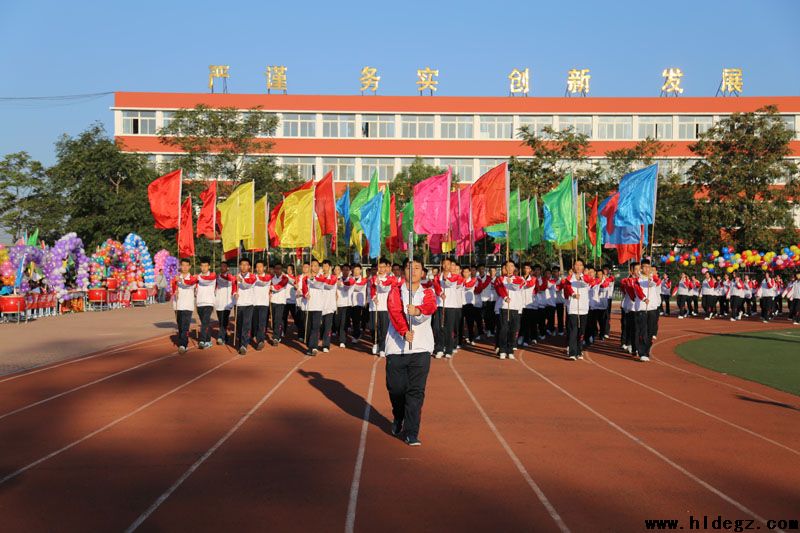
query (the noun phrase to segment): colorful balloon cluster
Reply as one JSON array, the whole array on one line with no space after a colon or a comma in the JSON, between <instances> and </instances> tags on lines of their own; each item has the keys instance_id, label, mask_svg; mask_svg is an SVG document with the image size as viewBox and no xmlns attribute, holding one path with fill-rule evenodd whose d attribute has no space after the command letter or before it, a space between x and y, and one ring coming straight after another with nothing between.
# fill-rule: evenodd
<instances>
[{"instance_id":1,"label":"colorful balloon cluster","mask_svg":"<svg viewBox=\"0 0 800 533\"><path fill-rule=\"evenodd\" d=\"M65 276L71 259L76 270L74 288L81 290L87 290L89 282L89 259L85 254L83 243L76 233L72 232L61 237L47 252L44 259L43 270L48 287L55 291L60 301L69 300L80 295L69 293L67 289Z\"/></svg>"},{"instance_id":2,"label":"colorful balloon cluster","mask_svg":"<svg viewBox=\"0 0 800 533\"><path fill-rule=\"evenodd\" d=\"M773 271L791 268L800 268L800 246L792 245L787 247L783 247L780 253L772 251L766 252L760 252L756 250L745 250L737 253L733 248L727 246L704 255L696 247L690 252L679 253L672 249L667 255L660 255L661 264L674 264L684 267L702 265L702 271L731 273L739 269L758 268L765 271L769 270Z\"/></svg>"},{"instance_id":3,"label":"colorful balloon cluster","mask_svg":"<svg viewBox=\"0 0 800 533\"><path fill-rule=\"evenodd\" d=\"M36 246L30 246L18 244L11 246L8 250L9 261L12 271L13 280L9 285L13 285L16 280L16 276L20 263L24 260L23 272L28 272L31 263L34 263L34 270L41 272L45 257L45 250ZM23 294L29 292L30 288L28 276L24 276L20 282L19 291ZM9 272L5 267L2 272Z\"/></svg>"},{"instance_id":4,"label":"colorful balloon cluster","mask_svg":"<svg viewBox=\"0 0 800 533\"><path fill-rule=\"evenodd\" d=\"M163 272L169 286L173 277L177 276L177 264L178 266L177 258L173 257L166 249L161 249L155 254L154 258L155 268L156 272L161 271Z\"/></svg>"},{"instance_id":5,"label":"colorful balloon cluster","mask_svg":"<svg viewBox=\"0 0 800 533\"><path fill-rule=\"evenodd\" d=\"M13 286L16 279L16 271L10 261L8 248L4 245L0 243L0 285L7 286Z\"/></svg>"},{"instance_id":6,"label":"colorful balloon cluster","mask_svg":"<svg viewBox=\"0 0 800 533\"><path fill-rule=\"evenodd\" d=\"M99 288L103 286L105 279L109 278L117 280L121 287L124 283L126 278L126 268L129 260L122 244L118 241L112 239L108 239L103 243L91 257L90 270L90 288Z\"/></svg>"},{"instance_id":7,"label":"colorful balloon cluster","mask_svg":"<svg viewBox=\"0 0 800 533\"><path fill-rule=\"evenodd\" d=\"M143 282L145 287L153 287L155 284L155 273L153 260L145 242L138 234L129 233L122 244L134 264L136 275L137 286L142 287L141 282ZM133 271L128 264L128 272Z\"/></svg>"}]
</instances>

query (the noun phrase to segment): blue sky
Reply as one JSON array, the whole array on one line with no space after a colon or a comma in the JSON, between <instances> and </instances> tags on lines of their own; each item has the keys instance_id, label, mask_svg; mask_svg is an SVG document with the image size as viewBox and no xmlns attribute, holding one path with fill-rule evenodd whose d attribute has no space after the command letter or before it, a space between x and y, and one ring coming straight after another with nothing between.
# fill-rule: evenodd
<instances>
[{"instance_id":1,"label":"blue sky","mask_svg":"<svg viewBox=\"0 0 800 533\"><path fill-rule=\"evenodd\" d=\"M380 68L382 94L415 95L416 69L429 65L440 70L440 95L506 95L508 73L514 67L531 67L533 96L562 96L568 68L591 68L593 96L657 96L663 67L676 66L684 69L684 96L713 96L723 67L743 67L746 95L800 95L800 41L797 37L800 2L793 0L738 1L672 0L665 2L625 1L515 2L315 2L153 2L80 2L7 0L0 10L0 55L3 73L0 79L0 97L64 95L110 91L206 92L208 64L230 64L229 92L264 93L264 69L267 64L285 64L289 70L289 91L300 94L358 94L357 76L364 64ZM62 133L76 134L98 120L110 131L112 95L75 105L37 105L0 101L0 154L25 150L48 165L55 161L53 144Z\"/></svg>"}]
</instances>

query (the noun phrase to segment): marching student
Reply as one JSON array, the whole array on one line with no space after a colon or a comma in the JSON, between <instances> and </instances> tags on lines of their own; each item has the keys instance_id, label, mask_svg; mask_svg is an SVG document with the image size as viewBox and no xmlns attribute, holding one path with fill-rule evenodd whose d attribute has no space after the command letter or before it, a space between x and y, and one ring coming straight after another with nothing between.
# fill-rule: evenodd
<instances>
[{"instance_id":1,"label":"marching student","mask_svg":"<svg viewBox=\"0 0 800 533\"><path fill-rule=\"evenodd\" d=\"M290 283L290 277L282 272L283 266L280 262L273 265L273 275L270 288L271 292L270 296L271 300L270 308L272 316L272 343L275 347L280 343L284 336L286 329L286 325L287 303L290 291L293 287Z\"/></svg>"},{"instance_id":2,"label":"marching student","mask_svg":"<svg viewBox=\"0 0 800 533\"><path fill-rule=\"evenodd\" d=\"M462 269L464 303L463 308L464 321L467 334L465 340L466 344L475 345L476 334L477 330L480 326L479 310L476 305L476 300L479 300L474 291L478 280L472 276L472 271L468 266Z\"/></svg>"},{"instance_id":3,"label":"marching student","mask_svg":"<svg viewBox=\"0 0 800 533\"><path fill-rule=\"evenodd\" d=\"M709 272L707 270L704 274L704 279L702 283L701 296L702 294L702 305L705 315L705 320L710 320L714 315L716 295L715 286L716 288L716 282Z\"/></svg>"},{"instance_id":4,"label":"marching student","mask_svg":"<svg viewBox=\"0 0 800 533\"><path fill-rule=\"evenodd\" d=\"M291 315L293 319L298 339L300 336L300 313L297 306L297 293L299 285L298 282L298 277L295 272L295 266L290 263L286 265L286 276L288 280L285 308L283 318L283 335L288 335L288 320Z\"/></svg>"},{"instance_id":5,"label":"marching student","mask_svg":"<svg viewBox=\"0 0 800 533\"><path fill-rule=\"evenodd\" d=\"M537 306L536 295L537 282L538 280L530 263L527 262L523 264L523 276L524 283L521 289L523 307L520 322L520 330L517 339L517 345L526 347L537 343L535 331L538 325L536 322L537 316L536 310Z\"/></svg>"},{"instance_id":6,"label":"marching student","mask_svg":"<svg viewBox=\"0 0 800 533\"><path fill-rule=\"evenodd\" d=\"M559 293L563 288L562 280L549 269L545 269L542 277L542 281L544 293L544 313L543 313L545 333L540 333L539 339L543 339L545 336L554 336L557 332L556 326L559 298ZM563 311L563 302L562 304L562 313Z\"/></svg>"},{"instance_id":7,"label":"marching student","mask_svg":"<svg viewBox=\"0 0 800 533\"><path fill-rule=\"evenodd\" d=\"M650 261L645 259L641 263L631 263L634 277L631 284L631 288L634 296L633 301L634 327L635 331L634 335L635 353L638 356L639 360L644 362L649 361L649 357L652 341L652 337L648 327L647 310L647 306L650 301L644 289L651 288L652 279L642 272L643 265L649 273Z\"/></svg>"},{"instance_id":8,"label":"marching student","mask_svg":"<svg viewBox=\"0 0 800 533\"><path fill-rule=\"evenodd\" d=\"M606 310L603 316L605 323L603 329L602 327L603 338L607 340L610 336L611 326L611 313L614 296L615 278L611 273L611 268L609 265L605 265L602 269L603 283L607 285L603 290L603 296L606 302Z\"/></svg>"},{"instance_id":9,"label":"marching student","mask_svg":"<svg viewBox=\"0 0 800 533\"><path fill-rule=\"evenodd\" d=\"M402 433L405 443L412 447L421 445L419 438L421 412L424 401L426 382L430 367L431 354L434 348L433 332L431 326L432 316L436 309L436 297L432 288L425 288L422 284L423 266L420 261L414 260L405 264L406 279L411 283L395 283L387 296L387 309L389 320L385 345L387 353L386 370L386 382L393 412L392 434L399 437Z\"/></svg>"},{"instance_id":10,"label":"marching student","mask_svg":"<svg viewBox=\"0 0 800 533\"><path fill-rule=\"evenodd\" d=\"M730 321L741 320L743 311L742 312L745 293L745 285L738 272L734 272L730 287Z\"/></svg>"},{"instance_id":11,"label":"marching student","mask_svg":"<svg viewBox=\"0 0 800 533\"><path fill-rule=\"evenodd\" d=\"M237 349L240 355L245 355L250 342L250 337L252 325L254 298L254 285L257 279L255 275L250 271L251 267L250 261L246 258L241 258L239 264L239 272L236 277L235 295L236 307L236 333Z\"/></svg>"},{"instance_id":12,"label":"marching student","mask_svg":"<svg viewBox=\"0 0 800 533\"><path fill-rule=\"evenodd\" d=\"M730 312L730 289L731 283L729 274L726 273L722 279L721 283L718 286L718 297L720 304L720 312L723 317L727 317Z\"/></svg>"},{"instance_id":13,"label":"marching student","mask_svg":"<svg viewBox=\"0 0 800 533\"><path fill-rule=\"evenodd\" d=\"M745 294L746 316L753 316L756 314L757 306L755 299L759 284L755 279L751 279L748 274L744 276L745 290Z\"/></svg>"},{"instance_id":14,"label":"marching student","mask_svg":"<svg viewBox=\"0 0 800 533\"><path fill-rule=\"evenodd\" d=\"M670 300L672 289L672 283L669 278L666 272L662 274L660 297L661 295L661 315L666 316L670 316Z\"/></svg>"},{"instance_id":15,"label":"marching student","mask_svg":"<svg viewBox=\"0 0 800 533\"><path fill-rule=\"evenodd\" d=\"M635 323L634 304L636 296L636 292L633 286L639 282L634 276L633 263L629 268L629 275L621 280L620 284L623 296L620 307L621 311L620 325L621 327L621 349L633 355L635 340Z\"/></svg>"},{"instance_id":16,"label":"marching student","mask_svg":"<svg viewBox=\"0 0 800 533\"><path fill-rule=\"evenodd\" d=\"M495 288L500 306L499 311L499 330L498 337L499 359L514 358L513 350L517 333L519 329L520 315L523 305L522 288L525 282L523 278L517 275L515 262L510 260L505 263L505 274L496 279Z\"/></svg>"},{"instance_id":17,"label":"marching student","mask_svg":"<svg viewBox=\"0 0 800 533\"><path fill-rule=\"evenodd\" d=\"M337 338L340 348L346 348L347 332L347 325L352 319L352 295L355 284L355 280L350 274L350 265L345 264L341 266L341 274L338 278L336 284L336 303L337 307L335 316L336 322L335 327L337 331Z\"/></svg>"},{"instance_id":18,"label":"marching student","mask_svg":"<svg viewBox=\"0 0 800 533\"><path fill-rule=\"evenodd\" d=\"M646 289L643 287L649 301L646 305L648 335L652 341L657 339L661 304L662 279L658 277L656 267L649 264L644 264L643 273L646 278L650 278L647 282Z\"/></svg>"},{"instance_id":19,"label":"marching student","mask_svg":"<svg viewBox=\"0 0 800 533\"><path fill-rule=\"evenodd\" d=\"M596 340L608 339L607 320L607 291L608 287L612 282L613 277L605 276L600 272L596 278L594 269L589 269L588 274L595 280L589 290L589 310L588 321L586 331L586 346L590 345Z\"/></svg>"},{"instance_id":20,"label":"marching student","mask_svg":"<svg viewBox=\"0 0 800 533\"><path fill-rule=\"evenodd\" d=\"M483 329L488 338L493 337L495 332L495 321L494 308L496 297L493 285L494 273L494 268L490 269L490 273L487 273L485 265L481 264L478 267L478 285L475 290L476 294L480 294L481 314Z\"/></svg>"},{"instance_id":21,"label":"marching student","mask_svg":"<svg viewBox=\"0 0 800 533\"><path fill-rule=\"evenodd\" d=\"M775 281L769 271L765 271L763 279L758 290L759 292L761 312L762 322L766 323L771 320L774 303L775 303L776 285Z\"/></svg>"},{"instance_id":22,"label":"marching student","mask_svg":"<svg viewBox=\"0 0 800 533\"><path fill-rule=\"evenodd\" d=\"M230 315L233 305L233 300L232 295L235 285L235 277L229 271L229 266L226 261L222 261L220 265L220 270L216 280L216 288L214 296L214 305L216 312L219 325L219 329L217 339L217 344L222 345L227 343L228 328Z\"/></svg>"},{"instance_id":23,"label":"marching student","mask_svg":"<svg viewBox=\"0 0 800 533\"><path fill-rule=\"evenodd\" d=\"M683 319L690 314L690 301L693 285L691 280L686 273L681 273L680 276L677 289L678 319Z\"/></svg>"},{"instance_id":24,"label":"marching student","mask_svg":"<svg viewBox=\"0 0 800 533\"><path fill-rule=\"evenodd\" d=\"M472 341L482 339L485 333L482 310L483 304L481 296L482 288L480 288L480 281L478 278L478 268L473 265L470 268L470 274L475 283L472 291L474 295L473 303L474 309L474 318L477 331L476 336Z\"/></svg>"},{"instance_id":25,"label":"marching student","mask_svg":"<svg viewBox=\"0 0 800 533\"><path fill-rule=\"evenodd\" d=\"M379 260L377 272L370 279L370 312L372 323L374 342L372 349L373 355L386 356L385 349L385 341L389 318L386 303L390 289L395 283L396 278L391 272L391 264L384 256Z\"/></svg>"},{"instance_id":26,"label":"marching student","mask_svg":"<svg viewBox=\"0 0 800 533\"><path fill-rule=\"evenodd\" d=\"M551 269L551 277L553 281L554 291L553 298L555 302L555 313L557 328L557 336L564 336L565 327L564 318L565 304L566 300L563 294L563 285L562 281L566 278L561 273L559 265L553 265Z\"/></svg>"},{"instance_id":27,"label":"marching student","mask_svg":"<svg viewBox=\"0 0 800 533\"><path fill-rule=\"evenodd\" d=\"M789 306L790 318L792 321L793 325L800 325L800 271L796 271L794 280L787 286L787 297L789 301Z\"/></svg>"},{"instance_id":28,"label":"marching student","mask_svg":"<svg viewBox=\"0 0 800 533\"><path fill-rule=\"evenodd\" d=\"M773 315L777 316L782 313L782 299L784 288L784 284L781 276L774 277L775 285L775 300L773 310Z\"/></svg>"},{"instance_id":29,"label":"marching student","mask_svg":"<svg viewBox=\"0 0 800 533\"><path fill-rule=\"evenodd\" d=\"M589 304L589 288L594 281L588 274L584 273L584 262L580 259L576 259L568 275L561 282L564 298L566 303L568 346L567 353L570 360L582 359L581 339L585 333L588 318Z\"/></svg>"},{"instance_id":30,"label":"marching student","mask_svg":"<svg viewBox=\"0 0 800 533\"><path fill-rule=\"evenodd\" d=\"M324 282L323 289L323 305L321 318L322 334L322 349L323 353L328 353L330 348L334 314L337 306L336 299L337 295L336 290L337 275L332 272L332 262L326 259L322 263L322 277Z\"/></svg>"},{"instance_id":31,"label":"marching student","mask_svg":"<svg viewBox=\"0 0 800 533\"><path fill-rule=\"evenodd\" d=\"M210 271L210 266L208 258L200 258L200 265L201 272L197 276L196 299L197 312L200 320L199 343L200 350L212 347L210 329L210 322L212 311L215 305L215 290L217 283L217 278L216 274Z\"/></svg>"},{"instance_id":32,"label":"marching student","mask_svg":"<svg viewBox=\"0 0 800 533\"><path fill-rule=\"evenodd\" d=\"M699 310L698 305L702 284L694 274L691 278L692 288L691 297L689 301L690 302L691 314L693 316L699 316Z\"/></svg>"},{"instance_id":33,"label":"marching student","mask_svg":"<svg viewBox=\"0 0 800 533\"><path fill-rule=\"evenodd\" d=\"M353 278L354 282L351 292L351 306L350 311L352 315L351 321L352 325L352 341L357 343L361 336L366 317L366 311L365 306L367 302L367 277L362 275L362 269L361 265L356 263L353 267Z\"/></svg>"},{"instance_id":34,"label":"marching student","mask_svg":"<svg viewBox=\"0 0 800 533\"><path fill-rule=\"evenodd\" d=\"M305 355L310 356L316 356L319 349L319 342L323 308L325 303L324 300L324 288L326 284L325 277L321 274L319 262L314 258L310 263L309 273L303 277L302 293L304 301L306 327L308 331L307 342L307 350Z\"/></svg>"},{"instance_id":35,"label":"marching student","mask_svg":"<svg viewBox=\"0 0 800 533\"><path fill-rule=\"evenodd\" d=\"M252 327L253 331L252 335L256 343L256 350L262 350L265 344L267 324L270 301L270 292L272 275L266 272L264 261L258 260L255 267L256 271L255 273L256 279L253 285L253 312Z\"/></svg>"},{"instance_id":36,"label":"marching student","mask_svg":"<svg viewBox=\"0 0 800 533\"><path fill-rule=\"evenodd\" d=\"M188 347L188 338L191 320L195 307L195 286L197 283L197 278L190 273L191 268L191 264L189 260L185 258L180 260L180 272L172 281L172 291L173 307L176 312L178 331L178 352L185 353Z\"/></svg>"},{"instance_id":37,"label":"marching student","mask_svg":"<svg viewBox=\"0 0 800 533\"><path fill-rule=\"evenodd\" d=\"M463 283L463 279L458 272L460 271L457 264L453 261L447 260L440 279L442 288L443 312L443 325L442 330L444 358L451 358L455 350L458 331L458 318L462 303L459 291L459 284Z\"/></svg>"}]
</instances>

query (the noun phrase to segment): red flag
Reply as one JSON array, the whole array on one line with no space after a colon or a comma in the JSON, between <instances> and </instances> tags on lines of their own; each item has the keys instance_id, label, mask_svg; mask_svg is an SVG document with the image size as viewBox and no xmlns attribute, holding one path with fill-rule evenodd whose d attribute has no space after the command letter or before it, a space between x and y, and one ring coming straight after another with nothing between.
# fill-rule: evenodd
<instances>
[{"instance_id":1,"label":"red flag","mask_svg":"<svg viewBox=\"0 0 800 533\"><path fill-rule=\"evenodd\" d=\"M337 218L336 219L335 199L333 181L333 172L330 170L316 186L314 194L314 203L315 211L320 227L322 235L334 235L331 245L331 250L335 252L336 246Z\"/></svg>"},{"instance_id":2,"label":"red flag","mask_svg":"<svg viewBox=\"0 0 800 533\"><path fill-rule=\"evenodd\" d=\"M593 247L597 245L597 220L598 214L597 210L598 206L598 199L597 194L593 200L588 203L587 206L589 209L588 223L587 228L589 239Z\"/></svg>"},{"instance_id":3,"label":"red flag","mask_svg":"<svg viewBox=\"0 0 800 533\"><path fill-rule=\"evenodd\" d=\"M213 241L216 237L216 222L217 218L216 199L216 194L217 184L215 180L209 183L207 189L200 193L200 198L202 202L202 206L198 216L196 232L196 236L200 237L204 236Z\"/></svg>"},{"instance_id":4,"label":"red flag","mask_svg":"<svg viewBox=\"0 0 800 533\"><path fill-rule=\"evenodd\" d=\"M283 193L281 194L285 197L284 198L291 194L300 190L308 189L312 187L313 185L313 179L310 180L290 190Z\"/></svg>"},{"instance_id":5,"label":"red flag","mask_svg":"<svg viewBox=\"0 0 800 533\"><path fill-rule=\"evenodd\" d=\"M167 229L178 228L180 217L179 213L182 182L182 169L178 169L156 179L148 185L148 196L151 210L155 223L155 228L160 229Z\"/></svg>"},{"instance_id":6,"label":"red flag","mask_svg":"<svg viewBox=\"0 0 800 533\"><path fill-rule=\"evenodd\" d=\"M393 193L390 200L390 235L386 239L386 246L390 253L393 253L400 249L402 241L400 234L398 219L396 208L396 197Z\"/></svg>"},{"instance_id":7,"label":"red flag","mask_svg":"<svg viewBox=\"0 0 800 533\"><path fill-rule=\"evenodd\" d=\"M610 198L606 205L600 213L606 218L606 233L610 234L614 232L614 216L616 212L619 200L619 193L615 192Z\"/></svg>"},{"instance_id":8,"label":"red flag","mask_svg":"<svg viewBox=\"0 0 800 533\"><path fill-rule=\"evenodd\" d=\"M195 255L194 236L192 220L192 210L191 195L184 202L181 207L181 216L180 225L178 233L178 256L182 258L185 257L192 257Z\"/></svg>"},{"instance_id":9,"label":"red flag","mask_svg":"<svg viewBox=\"0 0 800 533\"><path fill-rule=\"evenodd\" d=\"M275 230L278 216L282 216L283 201L280 201L271 211L269 216L268 225L268 229L269 239L272 246L276 247L280 246L280 239Z\"/></svg>"},{"instance_id":10,"label":"red flag","mask_svg":"<svg viewBox=\"0 0 800 533\"><path fill-rule=\"evenodd\" d=\"M623 244L613 245L617 248L618 262L622 264L629 260L637 260L641 257L642 249L641 243L637 243L635 244Z\"/></svg>"},{"instance_id":11,"label":"red flag","mask_svg":"<svg viewBox=\"0 0 800 533\"><path fill-rule=\"evenodd\" d=\"M483 228L494 224L505 223L508 218L508 211L509 187L507 163L504 162L490 170L478 179L471 187L472 219L474 228Z\"/></svg>"}]
</instances>

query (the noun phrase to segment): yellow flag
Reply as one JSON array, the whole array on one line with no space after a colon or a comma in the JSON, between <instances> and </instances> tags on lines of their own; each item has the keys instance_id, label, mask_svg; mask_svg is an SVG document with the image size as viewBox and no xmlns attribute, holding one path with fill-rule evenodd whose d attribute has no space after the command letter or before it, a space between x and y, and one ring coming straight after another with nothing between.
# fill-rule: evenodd
<instances>
[{"instance_id":1,"label":"yellow flag","mask_svg":"<svg viewBox=\"0 0 800 533\"><path fill-rule=\"evenodd\" d=\"M231 193L229 197L217 207L220 213L220 220L222 224L222 232L223 250L227 252L238 248L240 240L252 237L253 230L253 199L254 183L250 182L241 185Z\"/></svg>"},{"instance_id":2,"label":"yellow flag","mask_svg":"<svg viewBox=\"0 0 800 533\"><path fill-rule=\"evenodd\" d=\"M362 240L363 232L354 228L353 228L351 232L351 237L350 242L355 248L359 255L362 255Z\"/></svg>"},{"instance_id":3,"label":"yellow flag","mask_svg":"<svg viewBox=\"0 0 800 533\"><path fill-rule=\"evenodd\" d=\"M244 239L245 250L267 250L267 197L265 196L257 201L254 205L253 214L254 212L254 233L252 238Z\"/></svg>"},{"instance_id":4,"label":"yellow flag","mask_svg":"<svg viewBox=\"0 0 800 533\"><path fill-rule=\"evenodd\" d=\"M322 233L320 224L318 220L315 220L315 243L312 249L312 255L320 262L326 260L326 242L325 237Z\"/></svg>"},{"instance_id":5,"label":"yellow flag","mask_svg":"<svg viewBox=\"0 0 800 533\"><path fill-rule=\"evenodd\" d=\"M311 233L312 225L314 189L300 189L284 198L282 210L283 214L283 223L276 226L276 232L280 238L281 247L288 248L295 248L310 247L312 243Z\"/></svg>"}]
</instances>

